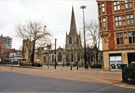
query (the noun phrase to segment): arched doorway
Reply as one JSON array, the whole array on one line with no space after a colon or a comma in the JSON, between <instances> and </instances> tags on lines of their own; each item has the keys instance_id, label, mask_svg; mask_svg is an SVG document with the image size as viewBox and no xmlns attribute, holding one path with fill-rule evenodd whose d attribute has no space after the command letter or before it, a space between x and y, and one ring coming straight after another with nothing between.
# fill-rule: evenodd
<instances>
[{"instance_id":1,"label":"arched doorway","mask_svg":"<svg viewBox=\"0 0 135 93\"><path fill-rule=\"evenodd\" d=\"M77 56L77 61L80 61L80 53L78 51Z\"/></svg>"},{"instance_id":2,"label":"arched doorway","mask_svg":"<svg viewBox=\"0 0 135 93\"><path fill-rule=\"evenodd\" d=\"M60 51L58 54L58 61L61 62L62 60L62 53Z\"/></svg>"},{"instance_id":3,"label":"arched doorway","mask_svg":"<svg viewBox=\"0 0 135 93\"><path fill-rule=\"evenodd\" d=\"M72 52L71 55L71 62L75 61L74 60L74 58L72 57L74 57Z\"/></svg>"},{"instance_id":4,"label":"arched doorway","mask_svg":"<svg viewBox=\"0 0 135 93\"><path fill-rule=\"evenodd\" d=\"M66 54L66 61L69 62L69 54Z\"/></svg>"}]
</instances>

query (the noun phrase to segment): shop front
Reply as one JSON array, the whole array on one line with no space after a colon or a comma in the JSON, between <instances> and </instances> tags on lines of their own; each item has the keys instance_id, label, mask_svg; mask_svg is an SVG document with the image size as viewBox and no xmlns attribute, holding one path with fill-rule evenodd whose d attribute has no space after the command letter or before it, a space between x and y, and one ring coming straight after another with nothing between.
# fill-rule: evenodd
<instances>
[{"instance_id":1,"label":"shop front","mask_svg":"<svg viewBox=\"0 0 135 93\"><path fill-rule=\"evenodd\" d=\"M111 72L112 71L117 70L121 70L120 64L122 64L122 58L121 54L111 54L109 55L110 67Z\"/></svg>"}]
</instances>

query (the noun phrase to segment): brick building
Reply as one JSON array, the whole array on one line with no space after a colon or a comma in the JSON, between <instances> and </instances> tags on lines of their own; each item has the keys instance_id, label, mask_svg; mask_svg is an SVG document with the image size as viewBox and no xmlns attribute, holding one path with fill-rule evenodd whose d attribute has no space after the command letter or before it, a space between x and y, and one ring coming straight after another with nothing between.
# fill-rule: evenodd
<instances>
[{"instance_id":1,"label":"brick building","mask_svg":"<svg viewBox=\"0 0 135 93\"><path fill-rule=\"evenodd\" d=\"M99 27L99 31L101 35L102 39L103 50L104 64L104 70L119 70L120 65L118 64L129 64L134 61L135 61L135 1L131 0L122 1L112 0L114 1L97 0L98 8Z\"/></svg>"}]
</instances>

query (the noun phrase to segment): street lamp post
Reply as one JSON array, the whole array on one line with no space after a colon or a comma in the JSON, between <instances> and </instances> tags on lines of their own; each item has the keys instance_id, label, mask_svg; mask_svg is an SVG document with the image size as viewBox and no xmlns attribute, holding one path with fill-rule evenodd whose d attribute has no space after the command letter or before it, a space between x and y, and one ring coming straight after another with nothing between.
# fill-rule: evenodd
<instances>
[{"instance_id":1,"label":"street lamp post","mask_svg":"<svg viewBox=\"0 0 135 93\"><path fill-rule=\"evenodd\" d=\"M55 70L56 68L56 43L57 39L55 37Z\"/></svg>"},{"instance_id":2,"label":"street lamp post","mask_svg":"<svg viewBox=\"0 0 135 93\"><path fill-rule=\"evenodd\" d=\"M86 62L86 45L85 32L85 21L84 12L84 8L85 10L87 6L84 5L80 7L83 11L83 24L84 28L83 26L84 30L84 59L85 65L85 69L88 69Z\"/></svg>"},{"instance_id":3,"label":"street lamp post","mask_svg":"<svg viewBox=\"0 0 135 93\"><path fill-rule=\"evenodd\" d=\"M49 68L50 63L49 60L51 56L51 45L49 44L47 45L48 53L48 70ZM50 55L49 56L49 54L50 54Z\"/></svg>"}]
</instances>

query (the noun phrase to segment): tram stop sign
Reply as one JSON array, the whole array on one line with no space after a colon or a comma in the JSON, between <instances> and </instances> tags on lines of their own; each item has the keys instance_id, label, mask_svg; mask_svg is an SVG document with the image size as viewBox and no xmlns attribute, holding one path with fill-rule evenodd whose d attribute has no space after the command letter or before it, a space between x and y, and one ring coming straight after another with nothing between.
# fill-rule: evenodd
<instances>
[{"instance_id":1,"label":"tram stop sign","mask_svg":"<svg viewBox=\"0 0 135 93\"><path fill-rule=\"evenodd\" d=\"M48 60L50 58L49 54L48 56Z\"/></svg>"},{"instance_id":2,"label":"tram stop sign","mask_svg":"<svg viewBox=\"0 0 135 93\"><path fill-rule=\"evenodd\" d=\"M62 57L62 61L64 61L64 57Z\"/></svg>"}]
</instances>

